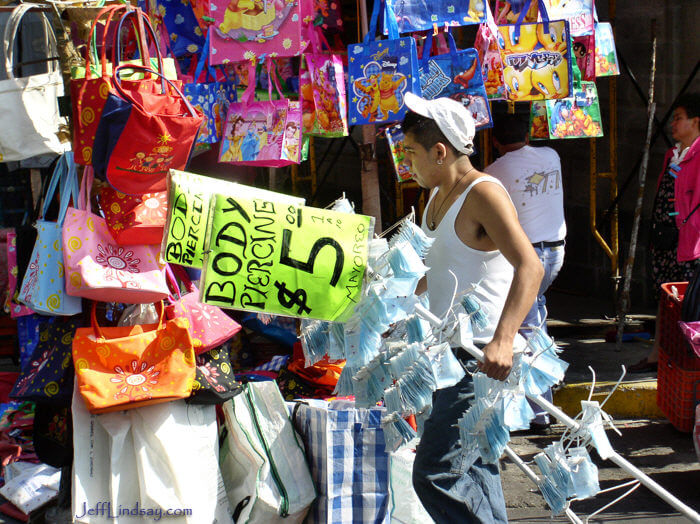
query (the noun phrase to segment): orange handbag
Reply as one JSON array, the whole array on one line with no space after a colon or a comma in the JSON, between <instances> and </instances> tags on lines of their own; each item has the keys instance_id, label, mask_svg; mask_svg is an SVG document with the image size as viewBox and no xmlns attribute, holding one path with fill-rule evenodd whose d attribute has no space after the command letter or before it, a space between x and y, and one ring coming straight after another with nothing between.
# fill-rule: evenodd
<instances>
[{"instance_id":1,"label":"orange handbag","mask_svg":"<svg viewBox=\"0 0 700 524\"><path fill-rule=\"evenodd\" d=\"M97 322L95 302L92 309L92 327L78 329L74 338L72 350L79 390L90 413L102 413L139 407L189 397L195 376L195 363L193 345L188 329L188 321L182 317L165 321L162 301L159 305L159 324L116 327L100 327Z\"/></svg>"}]
</instances>

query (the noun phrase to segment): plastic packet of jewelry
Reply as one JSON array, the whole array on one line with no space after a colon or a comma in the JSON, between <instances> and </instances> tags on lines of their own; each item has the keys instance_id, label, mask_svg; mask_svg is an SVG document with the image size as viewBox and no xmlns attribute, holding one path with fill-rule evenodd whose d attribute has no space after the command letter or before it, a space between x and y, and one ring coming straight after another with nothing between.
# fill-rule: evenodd
<instances>
[{"instance_id":1,"label":"plastic packet of jewelry","mask_svg":"<svg viewBox=\"0 0 700 524\"><path fill-rule=\"evenodd\" d=\"M422 352L422 345L419 343L413 343L413 344L401 346L399 350L390 356L388 360L391 374L394 379L398 379L407 372L412 365L418 360L423 357Z\"/></svg>"},{"instance_id":2,"label":"plastic packet of jewelry","mask_svg":"<svg viewBox=\"0 0 700 524\"><path fill-rule=\"evenodd\" d=\"M370 361L378 354L382 341L380 333L373 330L369 329L361 322L352 324L349 322L345 324L344 337L345 346L344 353L347 363L357 369L365 365Z\"/></svg>"},{"instance_id":3,"label":"plastic packet of jewelry","mask_svg":"<svg viewBox=\"0 0 700 524\"><path fill-rule=\"evenodd\" d=\"M477 449L484 463L496 463L502 454L510 439L510 435L503 419L503 410L501 402L492 403L482 398L477 400L465 413L459 420L458 424L463 445L468 449Z\"/></svg>"},{"instance_id":4,"label":"plastic packet of jewelry","mask_svg":"<svg viewBox=\"0 0 700 524\"><path fill-rule=\"evenodd\" d=\"M345 346L344 323L334 322L329 325L328 333L329 331L329 342L328 355L330 360L341 360L345 359Z\"/></svg>"},{"instance_id":5,"label":"plastic packet of jewelry","mask_svg":"<svg viewBox=\"0 0 700 524\"><path fill-rule=\"evenodd\" d=\"M569 364L555 355L554 352L548 350L535 355L534 357L524 356L521 371L524 390L529 394L543 394L552 386L557 384L563 380Z\"/></svg>"},{"instance_id":6,"label":"plastic packet of jewelry","mask_svg":"<svg viewBox=\"0 0 700 524\"><path fill-rule=\"evenodd\" d=\"M431 365L436 384L436 389L440 389L453 386L459 382L465 375L464 369L455 356L447 342L434 346L428 347L426 351Z\"/></svg>"},{"instance_id":7,"label":"plastic packet of jewelry","mask_svg":"<svg viewBox=\"0 0 700 524\"><path fill-rule=\"evenodd\" d=\"M478 330L483 330L487 328L489 323L488 315L480 300L472 293L468 293L463 296L460 301L461 304L469 316L473 327Z\"/></svg>"},{"instance_id":8,"label":"plastic packet of jewelry","mask_svg":"<svg viewBox=\"0 0 700 524\"><path fill-rule=\"evenodd\" d=\"M332 205L330 209L334 211L351 214L355 214L354 206L353 203L343 196L335 201Z\"/></svg>"},{"instance_id":9,"label":"plastic packet of jewelry","mask_svg":"<svg viewBox=\"0 0 700 524\"><path fill-rule=\"evenodd\" d=\"M529 429L531 421L535 418L535 413L524 394L518 394L512 391L505 391L501 400L504 407L504 421L510 432Z\"/></svg>"},{"instance_id":10,"label":"plastic packet of jewelry","mask_svg":"<svg viewBox=\"0 0 700 524\"><path fill-rule=\"evenodd\" d=\"M386 416L382 419L382 428L384 432L386 452L394 452L403 444L412 440L416 437L416 432L399 414L394 412Z\"/></svg>"},{"instance_id":11,"label":"plastic packet of jewelry","mask_svg":"<svg viewBox=\"0 0 700 524\"><path fill-rule=\"evenodd\" d=\"M330 348L330 336L329 332L330 324L326 321L306 319L301 319L301 340L305 361L305 366L308 368L323 358Z\"/></svg>"},{"instance_id":12,"label":"plastic packet of jewelry","mask_svg":"<svg viewBox=\"0 0 700 524\"><path fill-rule=\"evenodd\" d=\"M600 457L605 460L616 454L613 449L606 434L603 419L603 414L609 420L609 416L602 411L597 401L581 401L582 409L582 417L580 423L590 435L594 446Z\"/></svg>"},{"instance_id":13,"label":"plastic packet of jewelry","mask_svg":"<svg viewBox=\"0 0 700 524\"><path fill-rule=\"evenodd\" d=\"M346 363L346 364L341 372L339 379L333 392L334 395L339 396L350 396L354 395L354 384L352 379L358 369Z\"/></svg>"},{"instance_id":14,"label":"plastic packet of jewelry","mask_svg":"<svg viewBox=\"0 0 700 524\"><path fill-rule=\"evenodd\" d=\"M387 260L393 271L395 276L400 278L413 277L422 278L428 269L423 263L420 257L409 243L405 241L400 241L390 248L386 256Z\"/></svg>"},{"instance_id":15,"label":"plastic packet of jewelry","mask_svg":"<svg viewBox=\"0 0 700 524\"><path fill-rule=\"evenodd\" d=\"M571 471L575 495L576 499L584 499L594 497L600 490L598 469L591 459L587 449L584 447L573 447L568 449L567 454L567 458Z\"/></svg>"},{"instance_id":16,"label":"plastic packet of jewelry","mask_svg":"<svg viewBox=\"0 0 700 524\"><path fill-rule=\"evenodd\" d=\"M396 234L391 239L389 245L393 246L400 242L405 241L409 243L420 257L424 258L435 240L426 235L421 228L408 218L405 218L402 222Z\"/></svg>"}]
</instances>

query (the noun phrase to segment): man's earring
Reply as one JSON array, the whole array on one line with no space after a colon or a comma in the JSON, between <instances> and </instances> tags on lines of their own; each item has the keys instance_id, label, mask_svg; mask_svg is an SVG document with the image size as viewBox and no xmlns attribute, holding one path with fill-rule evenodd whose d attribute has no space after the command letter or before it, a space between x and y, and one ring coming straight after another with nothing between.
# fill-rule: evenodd
<instances>
[{"instance_id":1,"label":"man's earring","mask_svg":"<svg viewBox=\"0 0 700 524\"><path fill-rule=\"evenodd\" d=\"M443 160L442 159L438 159L436 163L439 165L442 165L443 164Z\"/></svg>"}]
</instances>

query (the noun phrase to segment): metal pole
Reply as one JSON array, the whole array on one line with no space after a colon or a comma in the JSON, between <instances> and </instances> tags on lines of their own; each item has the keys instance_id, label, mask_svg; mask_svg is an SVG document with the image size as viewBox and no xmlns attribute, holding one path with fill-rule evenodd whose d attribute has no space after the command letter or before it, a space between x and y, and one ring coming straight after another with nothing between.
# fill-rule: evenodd
<instances>
[{"instance_id":1,"label":"metal pole","mask_svg":"<svg viewBox=\"0 0 700 524\"><path fill-rule=\"evenodd\" d=\"M621 351L622 340L626 315L629 309L629 300L630 286L634 262L642 210L652 130L656 107L654 99L654 87L656 68L656 47L657 43L655 26L656 21L652 19L652 49L648 113L648 121L642 163L640 167L639 183L628 257L625 264L624 278L619 310L616 346L617 351Z\"/></svg>"}]
</instances>

